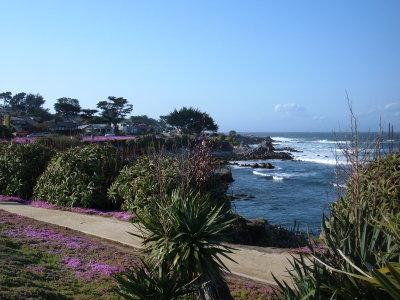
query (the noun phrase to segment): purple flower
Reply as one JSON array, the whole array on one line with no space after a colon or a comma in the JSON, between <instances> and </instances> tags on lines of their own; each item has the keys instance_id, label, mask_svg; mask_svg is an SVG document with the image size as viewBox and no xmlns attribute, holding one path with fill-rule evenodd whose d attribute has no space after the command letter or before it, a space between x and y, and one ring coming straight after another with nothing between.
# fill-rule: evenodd
<instances>
[{"instance_id":1,"label":"purple flower","mask_svg":"<svg viewBox=\"0 0 400 300\"><path fill-rule=\"evenodd\" d=\"M64 263L68 266L74 268L75 268L79 267L82 263L79 259L69 258L71 257L65 257L64 259Z\"/></svg>"}]
</instances>

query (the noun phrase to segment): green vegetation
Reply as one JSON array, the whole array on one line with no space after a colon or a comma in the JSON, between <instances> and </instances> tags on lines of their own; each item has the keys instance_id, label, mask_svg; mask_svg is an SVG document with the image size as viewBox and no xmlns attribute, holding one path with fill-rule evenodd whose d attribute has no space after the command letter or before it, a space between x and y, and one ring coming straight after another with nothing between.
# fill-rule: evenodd
<instances>
[{"instance_id":1,"label":"green vegetation","mask_svg":"<svg viewBox=\"0 0 400 300\"><path fill-rule=\"evenodd\" d=\"M155 265L158 271L153 274L162 273L166 276L170 276L181 282L181 286L190 285L196 290L197 299L232 299L221 271L228 271L221 259L221 255L229 259L228 253L231 253L231 248L223 244L225 237L224 231L228 229L232 221L228 217L226 209L222 203L218 205L207 195L202 195L198 192L177 189L173 191L170 197L155 204L158 209L150 210L141 210L137 216L146 233L143 242L148 259ZM138 282L132 283L134 274L126 274L130 280L122 284L125 290L139 290L143 288ZM156 279L161 279L158 274Z\"/></svg>"},{"instance_id":2,"label":"green vegetation","mask_svg":"<svg viewBox=\"0 0 400 300\"><path fill-rule=\"evenodd\" d=\"M50 162L44 173L40 177L34 189L33 196L36 201L44 201L61 206L79 206L87 208L116 208L106 197L108 187L117 175L123 164L122 157L119 151L108 144L94 144L90 145L72 148L64 152L57 153Z\"/></svg>"},{"instance_id":3,"label":"green vegetation","mask_svg":"<svg viewBox=\"0 0 400 300\"><path fill-rule=\"evenodd\" d=\"M79 100L65 97L61 98L60 97L54 105L54 108L56 112L56 115L61 118L65 118L67 120L71 119L72 117L76 117L81 112L81 108L79 102Z\"/></svg>"},{"instance_id":4,"label":"green vegetation","mask_svg":"<svg viewBox=\"0 0 400 300\"><path fill-rule=\"evenodd\" d=\"M347 186L346 195L333 204L330 215L323 223L323 234L322 241L327 249L313 249L311 244L312 254L310 258L303 256L293 262L293 271L289 272L294 284L294 289L280 282L280 290L276 293L277 299L398 299L400 295L400 241L398 233L400 221L399 199L400 191L400 153L393 153L377 159L367 164L358 164L359 160L352 159L352 172Z\"/></svg>"},{"instance_id":5,"label":"green vegetation","mask_svg":"<svg viewBox=\"0 0 400 300\"><path fill-rule=\"evenodd\" d=\"M31 116L37 118L40 122L46 121L51 119L51 115L47 109L43 108L43 105L45 102L44 98L39 94L33 95L35 94L18 93L14 95L10 92L5 92L0 94L0 99L3 99L4 105L10 107L11 110L23 116Z\"/></svg>"},{"instance_id":6,"label":"green vegetation","mask_svg":"<svg viewBox=\"0 0 400 300\"><path fill-rule=\"evenodd\" d=\"M108 100L97 102L97 106L101 111L101 116L108 122L114 125L114 130L118 133L118 128L117 124L123 120L125 116L131 112L133 108L131 104L128 104L127 99L121 97L117 97L109 96Z\"/></svg>"},{"instance_id":7,"label":"green vegetation","mask_svg":"<svg viewBox=\"0 0 400 300\"><path fill-rule=\"evenodd\" d=\"M75 147L82 146L82 143L79 137L69 137L61 135L51 135L53 136L45 137L40 137L36 138L35 143L41 144L52 149L56 151L64 151L71 148Z\"/></svg>"},{"instance_id":8,"label":"green vegetation","mask_svg":"<svg viewBox=\"0 0 400 300\"><path fill-rule=\"evenodd\" d=\"M163 201L164 198L171 196L173 190L179 187L186 190L195 189L203 194L210 193L212 198L219 203L226 203L225 189L222 181L211 172L207 173L205 180L201 182L197 180L196 175L200 170L198 165L202 162L194 156L190 157L162 156L153 155L151 156L142 156L135 162L130 165L125 166L108 191L109 198L117 205L122 205L123 209L129 212L135 212L142 209L147 210L152 209L157 202ZM206 166L202 166L213 170L211 165Z\"/></svg>"},{"instance_id":9,"label":"green vegetation","mask_svg":"<svg viewBox=\"0 0 400 300\"><path fill-rule=\"evenodd\" d=\"M22 198L29 199L32 194L32 190L38 177L44 170L52 155L52 151L47 147L35 143L31 144L7 143L0 143L0 194L2 195L22 197Z\"/></svg>"},{"instance_id":10,"label":"green vegetation","mask_svg":"<svg viewBox=\"0 0 400 300\"><path fill-rule=\"evenodd\" d=\"M183 283L181 279L170 272L158 268L153 264L144 263L123 274L117 274L116 279L120 288L119 294L125 299L155 299L162 300L181 299L194 291L194 290L190 283Z\"/></svg>"},{"instance_id":11,"label":"green vegetation","mask_svg":"<svg viewBox=\"0 0 400 300\"><path fill-rule=\"evenodd\" d=\"M138 262L136 253L129 253L120 251L116 248L94 239L89 238L71 230L13 214L0 210L0 299L14 300L31 299L119 299L117 294L118 288L111 276L114 273L121 272Z\"/></svg>"},{"instance_id":12,"label":"green vegetation","mask_svg":"<svg viewBox=\"0 0 400 300\"><path fill-rule=\"evenodd\" d=\"M206 113L194 108L183 107L179 110L175 110L168 115L161 117L166 123L177 128L181 130L185 133L199 134L203 131L218 131L218 126L210 116Z\"/></svg>"},{"instance_id":13,"label":"green vegetation","mask_svg":"<svg viewBox=\"0 0 400 300\"><path fill-rule=\"evenodd\" d=\"M14 137L12 133L12 131L10 127L4 125L0 125L0 140L9 140Z\"/></svg>"}]
</instances>

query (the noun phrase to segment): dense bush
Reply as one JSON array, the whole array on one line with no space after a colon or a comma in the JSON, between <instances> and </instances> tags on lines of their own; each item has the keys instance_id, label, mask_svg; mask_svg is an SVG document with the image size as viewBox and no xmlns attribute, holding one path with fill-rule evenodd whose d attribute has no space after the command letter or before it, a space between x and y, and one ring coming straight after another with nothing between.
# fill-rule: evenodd
<instances>
[{"instance_id":1,"label":"dense bush","mask_svg":"<svg viewBox=\"0 0 400 300\"><path fill-rule=\"evenodd\" d=\"M393 153L364 165L353 164L353 171L347 184L346 194L333 205L330 214L323 224L323 232L322 241L327 249L312 249L312 255L310 259L303 257L294 260L293 271L289 272L292 278L294 288L281 284L277 296L281 299L351 299L400 299L400 241L398 233L400 221L400 153Z\"/></svg>"},{"instance_id":2,"label":"dense bush","mask_svg":"<svg viewBox=\"0 0 400 300\"><path fill-rule=\"evenodd\" d=\"M0 140L3 139L8 140L14 137L12 133L12 129L9 127L4 125L0 125Z\"/></svg>"},{"instance_id":3,"label":"dense bush","mask_svg":"<svg viewBox=\"0 0 400 300\"><path fill-rule=\"evenodd\" d=\"M109 144L93 144L69 149L67 151L58 153L51 161L45 171L40 177L34 189L33 195L35 200L40 201L44 201L61 206L78 206L90 208L117 208L111 204L106 196L108 187L117 175L122 165L122 159L119 151Z\"/></svg>"},{"instance_id":4,"label":"dense bush","mask_svg":"<svg viewBox=\"0 0 400 300\"><path fill-rule=\"evenodd\" d=\"M122 205L123 209L129 212L134 212L138 209L149 208L148 206L155 202L164 200L165 195L170 195L173 190L180 187L184 190L194 189L199 190L203 193L210 193L212 198L219 202L226 201L224 185L222 181L213 174L200 184L196 180L194 168L198 169L196 165L197 161L189 157L165 156L142 156L135 162L130 165L125 166L108 191L109 198L117 205Z\"/></svg>"},{"instance_id":5,"label":"dense bush","mask_svg":"<svg viewBox=\"0 0 400 300\"><path fill-rule=\"evenodd\" d=\"M31 197L33 188L37 179L45 168L52 155L52 151L48 148L42 145L36 144L4 143L0 143L0 194L10 196L15 196L27 199Z\"/></svg>"},{"instance_id":6,"label":"dense bush","mask_svg":"<svg viewBox=\"0 0 400 300\"><path fill-rule=\"evenodd\" d=\"M191 148L195 143L195 137L188 135L179 135L171 137L167 137L160 135L147 134L147 135L138 136L133 139L124 141L124 145L120 145L129 152L136 154L149 154L165 150L168 151L174 150L182 148Z\"/></svg>"},{"instance_id":7,"label":"dense bush","mask_svg":"<svg viewBox=\"0 0 400 300\"><path fill-rule=\"evenodd\" d=\"M68 136L61 136L63 135L56 136L52 135L54 136L44 137L40 137L36 138L35 142L46 146L52 149L54 149L58 151L62 151L75 147L82 145L80 138L76 136L72 137Z\"/></svg>"}]
</instances>

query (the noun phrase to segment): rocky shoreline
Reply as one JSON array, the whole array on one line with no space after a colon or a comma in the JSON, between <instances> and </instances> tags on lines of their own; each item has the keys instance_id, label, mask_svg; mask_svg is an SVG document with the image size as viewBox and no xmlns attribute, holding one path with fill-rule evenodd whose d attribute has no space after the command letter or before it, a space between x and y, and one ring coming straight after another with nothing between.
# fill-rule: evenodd
<instances>
[{"instance_id":1,"label":"rocky shoreline","mask_svg":"<svg viewBox=\"0 0 400 300\"><path fill-rule=\"evenodd\" d=\"M231 161L234 160L266 160L271 159L292 160L293 156L288 152L296 152L296 149L275 149L273 145L274 140L270 137L266 137L248 136L239 135L232 138L239 146L233 146L228 149L225 147L224 151L215 151L212 153L215 157ZM258 146L254 147L255 144L258 144Z\"/></svg>"}]
</instances>

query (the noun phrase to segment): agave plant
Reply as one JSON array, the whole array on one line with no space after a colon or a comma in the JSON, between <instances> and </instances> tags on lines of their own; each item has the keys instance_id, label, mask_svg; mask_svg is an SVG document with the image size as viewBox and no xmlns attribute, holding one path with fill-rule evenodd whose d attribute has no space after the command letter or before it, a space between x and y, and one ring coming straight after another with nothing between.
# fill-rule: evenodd
<instances>
[{"instance_id":1,"label":"agave plant","mask_svg":"<svg viewBox=\"0 0 400 300\"><path fill-rule=\"evenodd\" d=\"M398 172L400 168L400 156L396 153L381 159L376 160L369 165L361 168L362 176L355 176L351 179L346 196L332 206L330 214L322 223L326 251L322 252L309 246L312 251L311 256L295 258L292 264L293 270L289 272L293 282L291 286L282 282L278 282L279 289L275 293L275 298L294 299L400 299L400 271L399 267L400 257L400 228L399 221L400 217L399 206L400 178ZM384 216L390 213L391 219ZM354 193L355 188L359 189Z\"/></svg>"},{"instance_id":2,"label":"agave plant","mask_svg":"<svg viewBox=\"0 0 400 300\"><path fill-rule=\"evenodd\" d=\"M158 266L144 262L141 264L136 265L135 268L124 273L116 275L115 277L120 288L118 293L125 299L148 299L171 300L181 299L185 296L195 291L193 285L195 280L188 283L182 284L181 278L168 270L163 269L162 265Z\"/></svg>"},{"instance_id":3,"label":"agave plant","mask_svg":"<svg viewBox=\"0 0 400 300\"><path fill-rule=\"evenodd\" d=\"M170 266L170 270L185 282L191 282L197 278L197 282L202 286L201 290L198 294L198 298L217 299L232 299L221 272L228 270L222 261L221 256L230 259L228 255L233 249L223 244L224 238L223 232L229 227L233 220L227 218L226 208L222 205L217 205L208 197L192 191L175 190L172 194L170 202L163 202L156 204L159 209L153 209L148 213L140 211L138 218L145 231L144 241L145 251L151 260L158 265Z\"/></svg>"}]
</instances>

